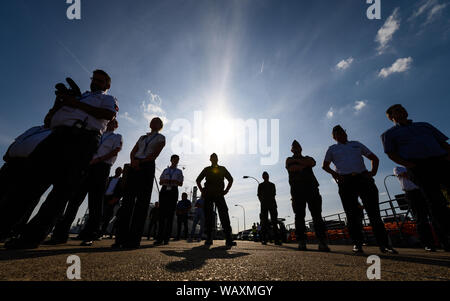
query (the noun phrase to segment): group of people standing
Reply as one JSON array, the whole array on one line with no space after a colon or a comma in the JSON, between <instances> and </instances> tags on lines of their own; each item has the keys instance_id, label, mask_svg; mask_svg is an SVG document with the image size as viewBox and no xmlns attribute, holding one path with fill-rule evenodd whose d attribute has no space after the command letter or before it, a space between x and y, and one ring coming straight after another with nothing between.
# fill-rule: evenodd
<instances>
[{"instance_id":1,"label":"group of people standing","mask_svg":"<svg viewBox=\"0 0 450 301\"><path fill-rule=\"evenodd\" d=\"M32 128L16 138L3 158L5 162L0 173L0 239L8 239L4 247L11 249L37 248L53 229L52 238L47 243L53 244L66 243L71 226L84 199L88 194L89 218L80 235L83 246L89 246L105 232L120 200L120 207L116 215L114 248L139 248L143 234L155 178L155 161L166 146L166 138L160 133L164 124L159 117L150 121L150 132L140 137L130 153L130 162L122 168L117 168L113 177L109 175L123 144L121 135L115 132L118 127L116 116L118 109L117 99L107 94L111 84L111 77L102 70L93 71L90 92L81 93L74 81L67 79L70 89L63 84L57 84L55 104L44 119L44 125ZM441 189L450 189L450 148L447 137L428 123L409 121L407 111L399 104L388 108L387 116L396 125L382 135L384 150L391 160L405 168L397 173L413 182L414 188L407 191L418 217L420 235L428 250L434 250L427 220L429 216L444 249L448 251L449 211ZM377 173L379 158L359 141L349 141L345 130L340 125L333 127L332 136L337 143L328 148L322 168L333 177L339 188L339 193L347 218L349 233L354 243L353 252L363 252L362 215L358 197L362 201L381 252L397 253L390 243L380 214L378 189L373 178ZM300 143L294 139L291 148L293 155L285 160L288 174L299 250L306 250L305 217L307 204L311 213L320 251L330 252L326 236L326 229L322 216L322 200L318 182L313 172L316 162L312 157L303 155ZM196 209L190 240L195 238L196 224L201 223L201 230L197 239L201 240L204 220L205 246L213 245L214 206L218 212L228 249L237 244L233 240L225 196L232 188L233 178L225 167L218 165L218 157L215 153L210 156L211 165L203 169L195 181L202 197L195 205ZM180 156L173 154L170 159L170 164L161 174L158 208L157 231L155 245L168 244L172 231L173 216L178 215L178 240L184 225L184 237L188 238L187 215L192 206L185 192L178 203L179 189L184 182L183 172L178 167ZM267 243L269 228L273 230L275 244L281 245L281 236L277 223L276 187L269 180L269 174L265 171L262 175L264 182L259 185L257 194L261 204L261 234L263 244ZM52 189L36 215L28 221L43 194L52 185ZM366 170L363 156L371 160L371 171ZM156 224L153 217L151 225Z\"/></svg>"}]
</instances>

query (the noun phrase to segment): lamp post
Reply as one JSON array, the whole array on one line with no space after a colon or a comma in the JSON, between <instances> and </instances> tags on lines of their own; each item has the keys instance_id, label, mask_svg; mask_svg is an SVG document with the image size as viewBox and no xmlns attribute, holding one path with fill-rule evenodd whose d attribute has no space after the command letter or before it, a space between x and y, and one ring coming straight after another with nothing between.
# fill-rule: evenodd
<instances>
[{"instance_id":1,"label":"lamp post","mask_svg":"<svg viewBox=\"0 0 450 301\"><path fill-rule=\"evenodd\" d=\"M245 213L245 209L242 205L236 204L234 205L237 206L238 206L242 208L243 209L244 217L244 232L246 230L246 226Z\"/></svg>"},{"instance_id":2,"label":"lamp post","mask_svg":"<svg viewBox=\"0 0 450 301\"><path fill-rule=\"evenodd\" d=\"M238 227L238 234L240 232L239 229L240 231L239 218L237 217L233 216L231 217L237 219Z\"/></svg>"},{"instance_id":3,"label":"lamp post","mask_svg":"<svg viewBox=\"0 0 450 301\"><path fill-rule=\"evenodd\" d=\"M255 178L251 176L243 176L243 179L248 179L249 178L253 179L259 184L261 183Z\"/></svg>"}]
</instances>

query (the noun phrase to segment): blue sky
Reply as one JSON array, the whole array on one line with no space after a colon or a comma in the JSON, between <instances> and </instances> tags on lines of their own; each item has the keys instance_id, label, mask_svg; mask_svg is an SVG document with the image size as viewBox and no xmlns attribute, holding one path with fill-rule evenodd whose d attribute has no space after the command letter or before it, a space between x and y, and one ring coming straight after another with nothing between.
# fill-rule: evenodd
<instances>
[{"instance_id":1,"label":"blue sky","mask_svg":"<svg viewBox=\"0 0 450 301\"><path fill-rule=\"evenodd\" d=\"M242 209L233 205L238 204L245 206L247 227L258 220L259 204L255 196L256 182L242 179L243 174L258 177L267 169L278 189L279 216L293 218L284 161L290 154L290 145L293 139L299 140L306 154L315 158L319 165L314 170L321 185L324 215L342 211L336 185L320 167L328 146L334 143L330 135L332 126L339 124L346 128L350 139L359 140L381 158L379 174L375 177L383 200L387 199L382 183L385 176L392 173L393 164L383 153L379 135L392 125L383 114L388 106L395 103L403 103L414 120L430 122L446 134L450 134L448 79L450 75L450 5L444 0L381 0L382 20L369 20L366 16L367 5L365 0L331 1L326 0L290 1L247 0L131 1L81 0L81 20L68 20L66 14L67 4L62 0L9 0L2 4L0 15L0 66L1 70L0 151L3 155L13 138L30 127L40 124L54 100L53 85L70 75L84 90L89 88L90 71L99 68L106 70L112 77L112 87L109 93L119 99L119 131L124 137L124 147L115 166L125 164L137 138L148 130L148 119L155 115L164 117L167 122L162 133L167 137L167 146L156 163L160 171L165 167L172 153L171 142L178 133L171 128L175 120L184 119L193 122L195 111L201 111L209 119L204 126L214 130L212 139L225 141L226 146L232 144L234 135L225 124L216 124L219 119L279 120L279 159L277 164L265 166L260 165L260 154L226 154L218 151L220 164L226 165L236 181L227 199L231 216L239 217L242 231ZM200 171L209 164L208 154L181 154L181 163L185 168L185 189L189 190ZM400 193L396 179L389 179L390 194ZM151 202L158 199L155 191ZM234 231L238 224L232 219Z\"/></svg>"}]
</instances>

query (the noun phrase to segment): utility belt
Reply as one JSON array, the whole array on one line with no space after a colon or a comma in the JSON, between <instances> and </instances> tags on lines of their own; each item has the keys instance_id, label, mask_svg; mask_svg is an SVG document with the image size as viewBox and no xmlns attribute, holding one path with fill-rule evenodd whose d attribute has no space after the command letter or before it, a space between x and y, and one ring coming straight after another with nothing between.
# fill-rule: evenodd
<instances>
[{"instance_id":1,"label":"utility belt","mask_svg":"<svg viewBox=\"0 0 450 301\"><path fill-rule=\"evenodd\" d=\"M175 186L163 185L161 189L161 190L168 191L174 191L178 192L178 186Z\"/></svg>"},{"instance_id":2,"label":"utility belt","mask_svg":"<svg viewBox=\"0 0 450 301\"><path fill-rule=\"evenodd\" d=\"M339 176L343 177L345 180L346 178L351 179L359 177L368 177L369 172L367 171L365 171L361 173L354 173L342 175Z\"/></svg>"}]
</instances>

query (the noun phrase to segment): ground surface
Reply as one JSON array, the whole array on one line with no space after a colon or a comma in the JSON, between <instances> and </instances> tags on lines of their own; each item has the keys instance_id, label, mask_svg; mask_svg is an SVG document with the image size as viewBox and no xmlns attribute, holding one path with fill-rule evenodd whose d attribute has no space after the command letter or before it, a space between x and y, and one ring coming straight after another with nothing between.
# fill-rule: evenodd
<instances>
[{"instance_id":1,"label":"ground surface","mask_svg":"<svg viewBox=\"0 0 450 301\"><path fill-rule=\"evenodd\" d=\"M259 243L246 241L237 241L237 246L228 251L224 247L224 241L214 241L214 245L209 249L205 249L202 243L188 243L184 241L170 242L170 245L154 247L151 241L143 240L141 248L136 250L114 250L110 248L113 240L104 240L95 243L93 247L79 247L79 241L69 241L66 245L52 246L43 246L36 250L13 251L4 250L0 243L0 280L67 280L66 272L68 267L67 258L71 255L77 255L81 260L81 280L118 280L181 281L185 280L194 281L208 280L221 281L295 281L310 280L314 281L333 280L367 280L366 272L369 266L366 262L369 255L378 255L381 259L381 280L450 280L450 254L442 251L435 253L427 253L420 249L399 249L400 255L384 255L375 247L365 247L366 255L352 255L351 246L331 246L332 253L317 252L317 245L308 245L310 251L303 252L297 251L295 243L281 246L268 245L264 246Z\"/></svg>"}]
</instances>

